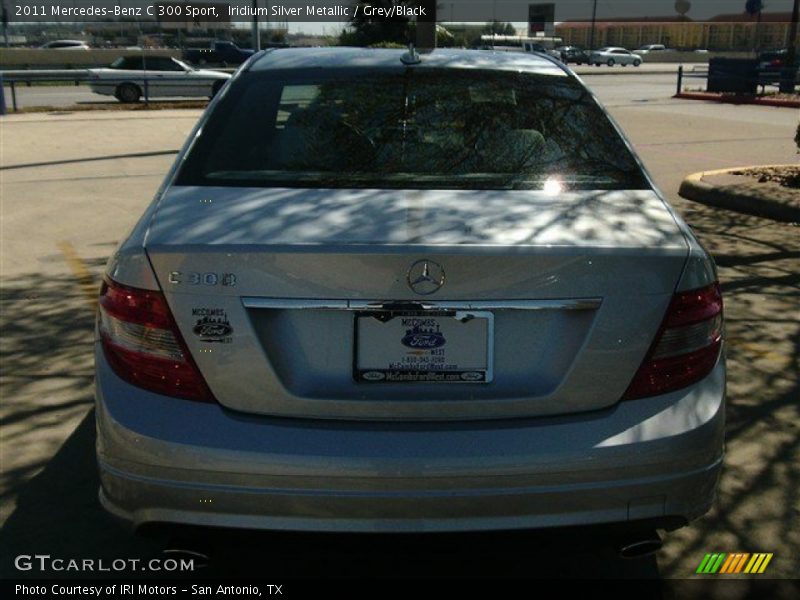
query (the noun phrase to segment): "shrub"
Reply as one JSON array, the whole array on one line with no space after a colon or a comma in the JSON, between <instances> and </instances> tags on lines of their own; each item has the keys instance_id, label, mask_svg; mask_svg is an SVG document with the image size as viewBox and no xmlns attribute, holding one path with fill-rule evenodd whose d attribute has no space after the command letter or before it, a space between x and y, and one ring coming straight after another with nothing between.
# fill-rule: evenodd
<instances>
[{"instance_id":1,"label":"shrub","mask_svg":"<svg viewBox=\"0 0 800 600\"><path fill-rule=\"evenodd\" d=\"M798 153L800 153L800 123L799 121L797 128L796 134L794 139L798 148Z\"/></svg>"}]
</instances>

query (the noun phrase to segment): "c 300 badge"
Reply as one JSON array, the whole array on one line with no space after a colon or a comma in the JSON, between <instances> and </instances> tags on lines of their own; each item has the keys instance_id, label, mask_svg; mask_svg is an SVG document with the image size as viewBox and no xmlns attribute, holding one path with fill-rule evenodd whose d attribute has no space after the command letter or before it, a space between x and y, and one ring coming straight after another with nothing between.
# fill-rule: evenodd
<instances>
[{"instance_id":1,"label":"c 300 badge","mask_svg":"<svg viewBox=\"0 0 800 600\"><path fill-rule=\"evenodd\" d=\"M228 320L225 310L221 308L194 308L192 311L192 317L199 317L193 329L193 333L198 336L200 342L215 343L231 343L232 339L233 328Z\"/></svg>"},{"instance_id":2,"label":"c 300 badge","mask_svg":"<svg viewBox=\"0 0 800 600\"><path fill-rule=\"evenodd\" d=\"M235 273L225 273L207 272L203 273L197 272L192 272L170 271L168 278L169 283L175 285L183 284L190 285L196 285L215 286L220 285L226 287L231 287L236 286L237 281L237 277Z\"/></svg>"}]
</instances>

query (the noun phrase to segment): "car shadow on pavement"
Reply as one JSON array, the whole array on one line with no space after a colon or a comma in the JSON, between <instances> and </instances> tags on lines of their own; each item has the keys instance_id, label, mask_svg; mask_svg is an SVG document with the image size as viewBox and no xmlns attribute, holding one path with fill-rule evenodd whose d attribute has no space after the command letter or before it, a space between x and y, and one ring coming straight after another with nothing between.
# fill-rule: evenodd
<instances>
[{"instance_id":1,"label":"car shadow on pavement","mask_svg":"<svg viewBox=\"0 0 800 600\"><path fill-rule=\"evenodd\" d=\"M173 549L190 550L209 557L203 576L246 577L256 574L268 578L325 577L349 578L368 577L448 577L619 578L658 579L659 573L655 556L624 560L615 553L614 529L606 527L527 531L500 531L468 533L386 534L358 534L238 531L182 528L166 544Z\"/></svg>"},{"instance_id":2,"label":"car shadow on pavement","mask_svg":"<svg viewBox=\"0 0 800 600\"><path fill-rule=\"evenodd\" d=\"M726 455L717 503L710 513L673 537L665 547L662 573L667 577L682 577L692 573L706 552L773 552L775 556L769 568L773 577L795 577L797 572L796 560L800 549L800 474L797 467L800 456L800 329L800 267L800 238L794 225L679 200L675 203L683 216L715 258L725 305L725 332L728 373L726 422Z\"/></svg>"},{"instance_id":3,"label":"car shadow on pavement","mask_svg":"<svg viewBox=\"0 0 800 600\"><path fill-rule=\"evenodd\" d=\"M150 540L133 535L129 527L113 518L103 510L97 497L99 483L94 452L95 429L94 414L92 409L40 473L31 479L22 489L17 498L16 508L0 531L0 578L76 577L91 578L105 575L97 572L53 571L41 572L37 569L22 572L14 567L15 557L21 555L49 555L53 558L103 560L108 567L114 558L139 558L144 559L161 556L160 548Z\"/></svg>"},{"instance_id":4,"label":"car shadow on pavement","mask_svg":"<svg viewBox=\"0 0 800 600\"><path fill-rule=\"evenodd\" d=\"M93 370L94 302L105 257L82 261L92 276L88 284L62 267L65 256L55 253L40 258L41 272L4 276L0 295L2 335L0 358L2 365L2 402L0 409L2 432L2 465L0 499L5 520L0 533L0 577L39 577L41 573L17 571L13 559L20 554L44 554L64 558L96 558L160 552L134 540L102 510L97 499L98 480L94 455Z\"/></svg>"}]
</instances>

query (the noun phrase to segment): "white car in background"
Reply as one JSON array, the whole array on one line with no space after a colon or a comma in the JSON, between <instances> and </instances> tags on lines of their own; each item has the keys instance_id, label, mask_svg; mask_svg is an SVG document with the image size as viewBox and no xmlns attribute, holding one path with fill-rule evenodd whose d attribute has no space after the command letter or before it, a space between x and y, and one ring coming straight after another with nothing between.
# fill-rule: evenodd
<instances>
[{"instance_id":1,"label":"white car in background","mask_svg":"<svg viewBox=\"0 0 800 600\"><path fill-rule=\"evenodd\" d=\"M644 45L637 49L633 51L634 54L643 55L654 53L664 52L667 50L665 46L661 44L647 44L649 45Z\"/></svg>"},{"instance_id":2,"label":"white car in background","mask_svg":"<svg viewBox=\"0 0 800 600\"><path fill-rule=\"evenodd\" d=\"M90 50L89 45L85 42L78 40L56 40L43 44L39 49L58 50Z\"/></svg>"},{"instance_id":3,"label":"white car in background","mask_svg":"<svg viewBox=\"0 0 800 600\"><path fill-rule=\"evenodd\" d=\"M120 57L107 68L89 69L90 77L90 86L93 92L106 95L112 95L122 102L129 103L138 102L142 97L153 98L176 97L213 97L232 75L217 71L196 69L181 61L167 56L152 56L134 55Z\"/></svg>"},{"instance_id":4,"label":"white car in background","mask_svg":"<svg viewBox=\"0 0 800 600\"><path fill-rule=\"evenodd\" d=\"M591 52L589 63L598 66L605 64L612 66L619 64L623 66L632 65L636 67L640 66L643 61L642 56L633 53L621 47L605 47Z\"/></svg>"}]
</instances>

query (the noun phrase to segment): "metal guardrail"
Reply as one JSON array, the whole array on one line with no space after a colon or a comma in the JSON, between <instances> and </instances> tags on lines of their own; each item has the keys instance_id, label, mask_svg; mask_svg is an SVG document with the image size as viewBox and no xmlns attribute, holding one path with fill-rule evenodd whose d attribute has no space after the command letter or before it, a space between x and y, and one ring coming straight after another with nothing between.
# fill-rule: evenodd
<instances>
[{"instance_id":1,"label":"metal guardrail","mask_svg":"<svg viewBox=\"0 0 800 600\"><path fill-rule=\"evenodd\" d=\"M24 70L6 70L0 71L0 76L7 81L26 82L56 80L84 80L89 78L89 74L88 69L53 69L31 70L26 69Z\"/></svg>"},{"instance_id":2,"label":"metal guardrail","mask_svg":"<svg viewBox=\"0 0 800 600\"><path fill-rule=\"evenodd\" d=\"M44 69L40 70L10 70L0 71L0 105L5 109L4 85L8 84L11 94L11 104L13 112L17 112L18 108L16 88L17 84L23 83L30 87L33 82L49 83L74 82L75 87L86 82L102 82L110 85L121 83L131 82L138 85L141 80L142 96L146 105L151 99L149 87L154 80L160 83L177 82L186 83L187 79L183 77L154 76L148 77L144 75L137 77L121 77L117 78L109 77L96 78L91 75L88 69ZM191 82L220 81L214 78L194 77ZM207 69L222 72L232 72L234 69ZM4 109L0 114L5 114Z\"/></svg>"},{"instance_id":3,"label":"metal guardrail","mask_svg":"<svg viewBox=\"0 0 800 600\"><path fill-rule=\"evenodd\" d=\"M5 98L4 89L6 82L9 85L11 94L11 103L13 112L18 112L16 89L17 83L26 83L29 87L32 82L74 82L76 87L83 81L88 81L90 77L88 69L66 69L64 70L12 70L0 71L0 81L4 82L0 90L0 96L2 96L2 104L5 109Z\"/></svg>"}]
</instances>

